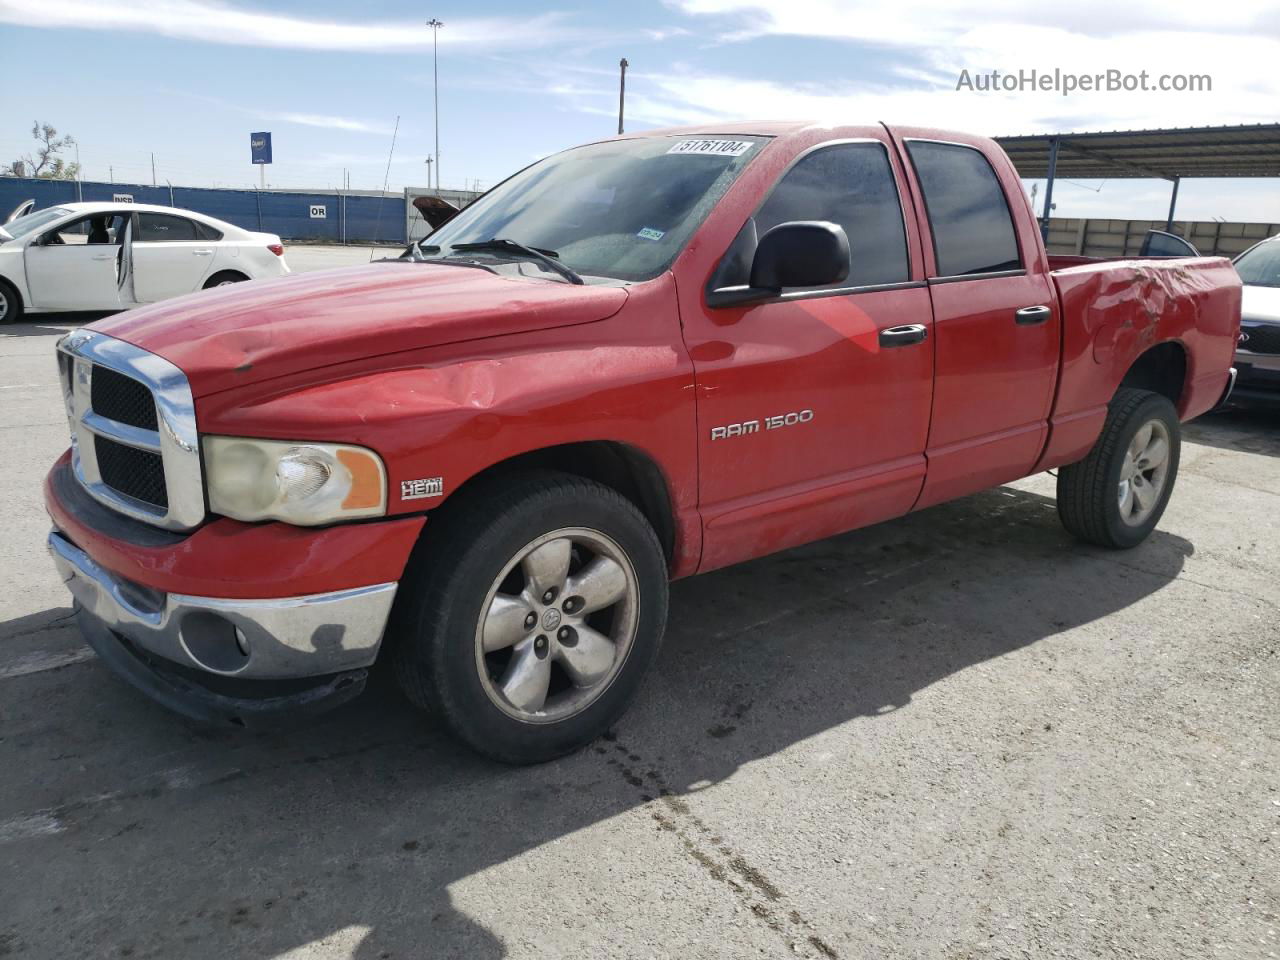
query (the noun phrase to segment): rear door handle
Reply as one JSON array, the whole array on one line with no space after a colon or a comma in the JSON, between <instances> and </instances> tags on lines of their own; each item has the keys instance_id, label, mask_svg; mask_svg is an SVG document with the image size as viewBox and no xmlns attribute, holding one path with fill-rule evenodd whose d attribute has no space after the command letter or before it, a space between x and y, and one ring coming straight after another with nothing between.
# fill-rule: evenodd
<instances>
[{"instance_id":1,"label":"rear door handle","mask_svg":"<svg viewBox=\"0 0 1280 960\"><path fill-rule=\"evenodd\" d=\"M909 324L884 329L879 332L879 343L882 348L897 347L921 343L927 338L928 329L924 324Z\"/></svg>"},{"instance_id":2,"label":"rear door handle","mask_svg":"<svg viewBox=\"0 0 1280 960\"><path fill-rule=\"evenodd\" d=\"M1049 307L1044 305L1036 305L1017 309L1014 315L1015 323L1019 325L1034 325L1046 322L1051 317L1051 311Z\"/></svg>"},{"instance_id":3,"label":"rear door handle","mask_svg":"<svg viewBox=\"0 0 1280 960\"><path fill-rule=\"evenodd\" d=\"M92 260L112 260L116 259L117 254L113 253L108 254L93 255Z\"/></svg>"},{"instance_id":4,"label":"rear door handle","mask_svg":"<svg viewBox=\"0 0 1280 960\"><path fill-rule=\"evenodd\" d=\"M211 249L196 249L192 251L194 255L199 256L208 256L213 254L215 252Z\"/></svg>"}]
</instances>

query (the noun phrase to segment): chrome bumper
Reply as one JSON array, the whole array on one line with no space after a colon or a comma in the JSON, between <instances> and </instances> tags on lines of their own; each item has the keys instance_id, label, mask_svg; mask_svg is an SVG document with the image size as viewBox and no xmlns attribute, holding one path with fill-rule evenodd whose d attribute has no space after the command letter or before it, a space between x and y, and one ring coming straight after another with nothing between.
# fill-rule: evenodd
<instances>
[{"instance_id":1,"label":"chrome bumper","mask_svg":"<svg viewBox=\"0 0 1280 960\"><path fill-rule=\"evenodd\" d=\"M214 674L247 679L292 679L324 676L369 666L375 660L398 584L387 583L329 593L274 599L224 599L160 593L115 577L55 529L46 542L61 577L86 614L150 654L174 664Z\"/></svg>"}]
</instances>

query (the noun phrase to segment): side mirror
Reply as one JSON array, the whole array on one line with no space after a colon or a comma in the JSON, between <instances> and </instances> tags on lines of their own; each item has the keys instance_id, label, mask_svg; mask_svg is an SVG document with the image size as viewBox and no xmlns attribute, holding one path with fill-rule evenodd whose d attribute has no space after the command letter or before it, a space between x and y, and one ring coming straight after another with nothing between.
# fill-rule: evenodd
<instances>
[{"instance_id":1,"label":"side mirror","mask_svg":"<svg viewBox=\"0 0 1280 960\"><path fill-rule=\"evenodd\" d=\"M708 305L714 307L739 305L772 298L788 287L819 287L837 283L849 276L850 252L848 239L842 226L826 221L793 221L780 224L767 231L760 239L753 258L748 286L721 287L708 293Z\"/></svg>"},{"instance_id":2,"label":"side mirror","mask_svg":"<svg viewBox=\"0 0 1280 960\"><path fill-rule=\"evenodd\" d=\"M759 242L752 265L750 283L751 287L778 290L787 287L814 287L836 283L846 278L849 270L850 254L848 239L842 227L827 221L794 221L777 225L764 234Z\"/></svg>"}]
</instances>

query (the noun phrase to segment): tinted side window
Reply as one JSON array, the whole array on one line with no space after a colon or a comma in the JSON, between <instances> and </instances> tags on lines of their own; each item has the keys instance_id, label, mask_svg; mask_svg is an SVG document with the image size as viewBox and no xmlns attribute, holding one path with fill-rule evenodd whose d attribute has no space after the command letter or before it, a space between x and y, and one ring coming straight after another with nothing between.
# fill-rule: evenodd
<instances>
[{"instance_id":1,"label":"tinted side window","mask_svg":"<svg viewBox=\"0 0 1280 960\"><path fill-rule=\"evenodd\" d=\"M175 216L143 212L139 214L139 231L137 239L143 242L188 242L197 240L195 226L192 221Z\"/></svg>"},{"instance_id":2,"label":"tinted side window","mask_svg":"<svg viewBox=\"0 0 1280 960\"><path fill-rule=\"evenodd\" d=\"M953 276L1021 268L1021 264L1011 214L1003 191L989 162L979 151L971 147L923 141L909 141L907 147L924 195L940 276Z\"/></svg>"},{"instance_id":3,"label":"tinted side window","mask_svg":"<svg viewBox=\"0 0 1280 960\"><path fill-rule=\"evenodd\" d=\"M781 179L755 218L757 237L780 223L799 220L827 220L843 227L849 239L851 262L848 279L835 286L859 286L903 282L910 279L902 207L884 146L876 143L851 143L822 148L801 158Z\"/></svg>"},{"instance_id":4,"label":"tinted side window","mask_svg":"<svg viewBox=\"0 0 1280 960\"><path fill-rule=\"evenodd\" d=\"M213 242L220 241L223 237L222 232L210 226L197 221L193 221L194 226L199 240L207 242Z\"/></svg>"}]
</instances>

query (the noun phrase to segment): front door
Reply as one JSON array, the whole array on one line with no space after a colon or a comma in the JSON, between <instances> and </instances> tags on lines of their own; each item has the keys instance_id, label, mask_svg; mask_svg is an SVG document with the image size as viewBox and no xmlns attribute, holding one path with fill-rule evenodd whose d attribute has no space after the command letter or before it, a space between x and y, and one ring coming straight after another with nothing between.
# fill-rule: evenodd
<instances>
[{"instance_id":1,"label":"front door","mask_svg":"<svg viewBox=\"0 0 1280 960\"><path fill-rule=\"evenodd\" d=\"M135 294L139 303L155 302L199 290L213 263L216 245L201 238L195 221L176 215L146 212L139 212L132 246Z\"/></svg>"},{"instance_id":2,"label":"front door","mask_svg":"<svg viewBox=\"0 0 1280 960\"><path fill-rule=\"evenodd\" d=\"M43 234L28 244L24 256L28 287L33 307L44 310L85 310L100 311L121 309L122 304L118 287L122 263L125 214L97 213L73 220Z\"/></svg>"},{"instance_id":3,"label":"front door","mask_svg":"<svg viewBox=\"0 0 1280 960\"><path fill-rule=\"evenodd\" d=\"M900 194L903 173L885 137L868 137L817 145L791 165L723 258L712 284L717 287L745 283L747 277L726 275L747 270L757 238L778 223L799 220L830 220L845 229L851 249L849 278L829 288L787 290L772 302L725 308L706 307L684 320L686 342L695 367L699 448L699 494L704 526L703 571L908 512L922 487L933 375L932 318L928 290L922 279L917 234L904 220Z\"/></svg>"}]
</instances>

